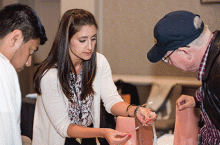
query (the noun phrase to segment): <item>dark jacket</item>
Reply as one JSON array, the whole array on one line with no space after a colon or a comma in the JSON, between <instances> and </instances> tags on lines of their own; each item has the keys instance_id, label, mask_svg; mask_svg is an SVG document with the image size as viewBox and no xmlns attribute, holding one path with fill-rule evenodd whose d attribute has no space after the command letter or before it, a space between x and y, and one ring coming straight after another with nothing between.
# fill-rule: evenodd
<instances>
[{"instance_id":1,"label":"dark jacket","mask_svg":"<svg viewBox=\"0 0 220 145\"><path fill-rule=\"evenodd\" d=\"M210 47L208 55L205 69L205 73L202 80L203 94L203 100L204 108L212 122L219 131L220 129L220 31L217 31L217 34L215 35Z\"/></svg>"}]
</instances>

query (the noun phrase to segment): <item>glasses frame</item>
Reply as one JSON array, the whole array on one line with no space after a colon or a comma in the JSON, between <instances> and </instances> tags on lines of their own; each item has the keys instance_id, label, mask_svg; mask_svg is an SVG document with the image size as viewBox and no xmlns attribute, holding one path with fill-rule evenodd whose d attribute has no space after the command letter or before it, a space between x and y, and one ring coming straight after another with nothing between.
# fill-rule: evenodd
<instances>
[{"instance_id":1,"label":"glasses frame","mask_svg":"<svg viewBox=\"0 0 220 145\"><path fill-rule=\"evenodd\" d=\"M170 54L165 57L164 56L161 60L165 63L169 63L170 57L177 49L173 50ZM182 46L185 47L190 48L190 46Z\"/></svg>"}]
</instances>

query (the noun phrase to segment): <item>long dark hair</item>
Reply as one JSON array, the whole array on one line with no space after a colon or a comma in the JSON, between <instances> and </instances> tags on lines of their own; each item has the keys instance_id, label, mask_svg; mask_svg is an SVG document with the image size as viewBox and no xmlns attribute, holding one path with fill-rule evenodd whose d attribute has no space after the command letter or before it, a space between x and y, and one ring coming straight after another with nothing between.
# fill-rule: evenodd
<instances>
[{"instance_id":1,"label":"long dark hair","mask_svg":"<svg viewBox=\"0 0 220 145\"><path fill-rule=\"evenodd\" d=\"M51 68L55 68L55 66L58 70L58 76L62 89L62 90L68 99L71 100L70 76L71 68L74 68L74 73L76 76L76 72L69 55L68 43L69 43L72 36L82 28L82 26L88 25L92 26L93 24L98 30L98 27L95 19L93 15L89 12L85 10L81 9L72 9L65 12L60 22L58 30L50 52L49 53L47 57L40 65L36 71L34 75L34 88L36 92L36 93L40 94L42 93L40 87L40 82L45 73ZM92 95L95 93L93 89L92 84L94 80L96 72L96 55L97 45L95 45L94 51L90 59L86 61L83 61L82 76L82 90L81 99L85 99L88 95Z\"/></svg>"}]
</instances>

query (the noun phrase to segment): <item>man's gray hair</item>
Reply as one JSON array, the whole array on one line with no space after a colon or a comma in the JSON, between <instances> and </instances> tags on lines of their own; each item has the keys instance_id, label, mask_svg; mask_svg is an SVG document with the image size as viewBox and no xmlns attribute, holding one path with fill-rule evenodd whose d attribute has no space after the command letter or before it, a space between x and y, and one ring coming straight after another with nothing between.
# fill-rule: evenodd
<instances>
[{"instance_id":1,"label":"man's gray hair","mask_svg":"<svg viewBox=\"0 0 220 145\"><path fill-rule=\"evenodd\" d=\"M199 37L190 43L189 46L194 46L199 47L203 45L206 34L211 30L209 30L207 25L205 25L204 28L203 32L201 33ZM196 29L199 29L201 27L202 23L202 21L200 17L198 16L197 15L194 19L194 25Z\"/></svg>"},{"instance_id":2,"label":"man's gray hair","mask_svg":"<svg viewBox=\"0 0 220 145\"><path fill-rule=\"evenodd\" d=\"M197 29L201 28L202 22L201 18L198 16L197 15L194 19L194 25L196 29Z\"/></svg>"}]
</instances>

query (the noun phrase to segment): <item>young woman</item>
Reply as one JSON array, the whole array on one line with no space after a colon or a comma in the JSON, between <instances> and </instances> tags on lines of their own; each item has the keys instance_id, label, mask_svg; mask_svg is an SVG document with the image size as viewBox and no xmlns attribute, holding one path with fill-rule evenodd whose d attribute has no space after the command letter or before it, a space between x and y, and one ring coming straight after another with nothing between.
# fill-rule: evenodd
<instances>
[{"instance_id":1,"label":"young woman","mask_svg":"<svg viewBox=\"0 0 220 145\"><path fill-rule=\"evenodd\" d=\"M79 144L79 143L92 145L98 143L97 137L105 138L109 144L121 144L127 141L132 135L107 128L99 128L100 122L100 102L102 98L106 111L118 116L135 116L144 124L147 122L154 123L156 118L156 114L152 115L150 110L139 106L132 106L124 102L118 93L113 81L109 64L106 59L102 54L96 52L97 46L97 31L98 27L95 18L90 12L80 9L72 9L65 13L62 18L51 50L48 56L42 64L38 68L34 76L35 89L38 95L35 112L33 138L33 145L50 145Z\"/></svg>"}]
</instances>

